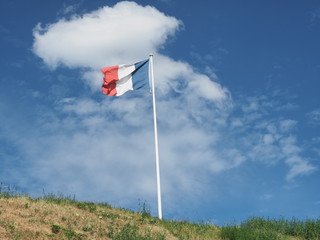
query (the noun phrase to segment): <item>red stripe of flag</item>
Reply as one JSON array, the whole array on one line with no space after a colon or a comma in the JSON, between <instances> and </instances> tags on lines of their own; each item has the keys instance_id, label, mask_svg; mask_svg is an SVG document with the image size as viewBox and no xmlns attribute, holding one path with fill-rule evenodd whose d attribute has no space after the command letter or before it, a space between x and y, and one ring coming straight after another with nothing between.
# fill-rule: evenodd
<instances>
[{"instance_id":1,"label":"red stripe of flag","mask_svg":"<svg viewBox=\"0 0 320 240\"><path fill-rule=\"evenodd\" d=\"M118 81L119 80L118 75L118 71L119 67L118 65L116 66L106 67L100 70L103 72L104 76L104 82L102 86L102 92L107 95L111 96L115 96L117 95L116 86L116 81Z\"/></svg>"}]
</instances>

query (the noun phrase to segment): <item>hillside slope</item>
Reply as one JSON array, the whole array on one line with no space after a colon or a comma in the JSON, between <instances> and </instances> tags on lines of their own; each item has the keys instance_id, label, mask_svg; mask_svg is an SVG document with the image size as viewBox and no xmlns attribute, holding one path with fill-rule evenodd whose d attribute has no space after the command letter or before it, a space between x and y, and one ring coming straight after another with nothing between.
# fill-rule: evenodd
<instances>
[{"instance_id":1,"label":"hillside slope","mask_svg":"<svg viewBox=\"0 0 320 240\"><path fill-rule=\"evenodd\" d=\"M141 211L137 213L123 209L116 209L107 204L97 204L86 202L79 202L67 197L50 195L44 197L39 199L34 199L21 195L8 192L2 192L0 187L0 240L36 240L44 239L61 240L65 239L70 240L102 240L106 239L115 240L320 240L320 218L316 220L308 219L302 221L294 218L288 220L283 218L275 219L252 217L238 225L236 224L219 227L209 224L199 224L187 222L161 220L151 217L143 204Z\"/></svg>"},{"instance_id":2,"label":"hillside slope","mask_svg":"<svg viewBox=\"0 0 320 240\"><path fill-rule=\"evenodd\" d=\"M210 239L219 239L219 228L209 225L202 225L184 222L162 221L151 217L148 212L144 211L137 213L122 209L114 209L106 204L98 204L78 202L65 198L50 198L33 200L27 197L6 197L0 199L0 239L53 239L93 239L138 240L164 240L197 239L201 240Z\"/></svg>"}]
</instances>

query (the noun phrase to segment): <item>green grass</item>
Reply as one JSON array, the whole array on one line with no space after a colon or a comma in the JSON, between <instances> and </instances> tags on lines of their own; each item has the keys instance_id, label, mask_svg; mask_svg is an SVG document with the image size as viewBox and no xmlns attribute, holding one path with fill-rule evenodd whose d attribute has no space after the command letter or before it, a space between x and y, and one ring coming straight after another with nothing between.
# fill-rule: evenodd
<instances>
[{"instance_id":1,"label":"green grass","mask_svg":"<svg viewBox=\"0 0 320 240\"><path fill-rule=\"evenodd\" d=\"M166 238L164 234L158 233L152 234L151 231L146 231L142 234L139 233L139 229L138 225L128 223L122 227L119 231L115 231L112 227L110 228L109 229L108 237L109 237L114 240L165 240Z\"/></svg>"},{"instance_id":2,"label":"green grass","mask_svg":"<svg viewBox=\"0 0 320 240\"><path fill-rule=\"evenodd\" d=\"M302 221L294 218L290 220L284 218L274 219L267 219L254 217L247 220L239 225L229 225L221 227L221 235L222 239L231 240L274 240L295 239L316 240L320 240L320 219L316 220L310 220L310 219Z\"/></svg>"},{"instance_id":3,"label":"green grass","mask_svg":"<svg viewBox=\"0 0 320 240\"><path fill-rule=\"evenodd\" d=\"M176 237L180 240L186 240L190 239L197 240L218 239L220 239L220 232L218 227L211 224L202 224L194 223L186 221L172 221L164 220L158 223L170 232Z\"/></svg>"}]
</instances>

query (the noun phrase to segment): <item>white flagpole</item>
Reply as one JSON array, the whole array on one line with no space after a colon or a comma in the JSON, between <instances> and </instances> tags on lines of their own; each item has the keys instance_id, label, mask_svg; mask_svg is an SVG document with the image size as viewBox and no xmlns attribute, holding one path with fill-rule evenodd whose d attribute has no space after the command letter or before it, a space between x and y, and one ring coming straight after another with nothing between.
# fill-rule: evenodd
<instances>
[{"instance_id":1,"label":"white flagpole","mask_svg":"<svg viewBox=\"0 0 320 240\"><path fill-rule=\"evenodd\" d=\"M153 70L153 53L149 54L150 68L150 73L152 92L153 107L154 125L155 147L156 161L156 165L157 183L157 187L158 207L158 213L159 219L162 219L162 211L161 196L160 177L159 155L158 147L158 143L157 124L156 110L155 93L155 88Z\"/></svg>"}]
</instances>

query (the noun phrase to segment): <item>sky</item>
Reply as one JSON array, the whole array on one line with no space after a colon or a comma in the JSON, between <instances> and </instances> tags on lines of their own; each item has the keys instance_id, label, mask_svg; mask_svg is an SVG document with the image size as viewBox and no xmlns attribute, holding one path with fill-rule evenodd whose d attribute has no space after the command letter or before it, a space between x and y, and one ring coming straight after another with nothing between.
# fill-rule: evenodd
<instances>
[{"instance_id":1,"label":"sky","mask_svg":"<svg viewBox=\"0 0 320 240\"><path fill-rule=\"evenodd\" d=\"M219 225L242 221L252 216L278 218L318 218L320 214L320 94L320 2L315 0L269 1L205 0L201 1L163 0L136 1L92 0L28 0L1 0L0 6L0 182L5 185L11 185L33 197L39 197L51 193L72 196L81 201L106 202L114 206L137 210L145 201L153 216L157 216L156 174L151 94L146 90L130 91L120 97L112 97L101 94L102 74L100 68L114 65L135 63L148 58L149 53L153 53L157 108L163 217L168 220L207 222Z\"/></svg>"}]
</instances>

